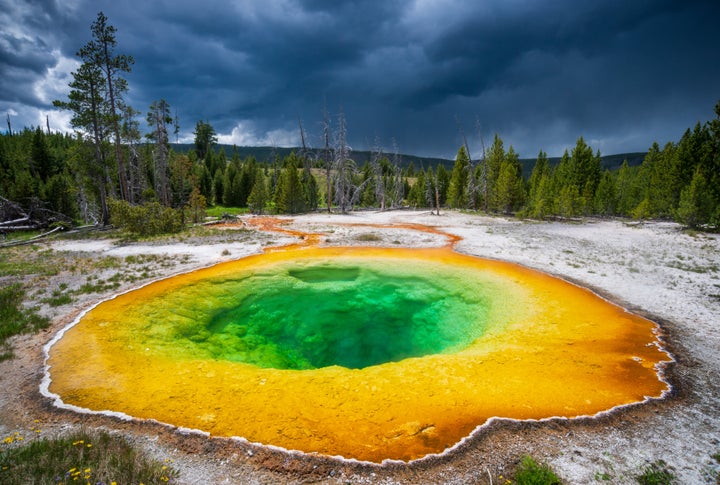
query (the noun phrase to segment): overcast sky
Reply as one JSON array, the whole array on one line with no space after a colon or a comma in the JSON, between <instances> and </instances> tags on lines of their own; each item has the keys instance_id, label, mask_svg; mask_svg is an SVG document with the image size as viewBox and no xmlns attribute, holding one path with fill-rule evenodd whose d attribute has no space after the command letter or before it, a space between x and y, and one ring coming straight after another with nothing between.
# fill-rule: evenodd
<instances>
[{"instance_id":1,"label":"overcast sky","mask_svg":"<svg viewBox=\"0 0 720 485\"><path fill-rule=\"evenodd\" d=\"M603 155L647 150L653 142L677 141L686 128L714 117L713 108L720 98L720 0L383 0L357 1L329 0L0 0L0 115L9 114L14 128L43 125L48 114L52 130L69 130L69 114L53 110L52 99L66 99L71 72L79 67L75 52L90 39L90 26L101 9L117 29L118 52L132 55L136 62L128 79L128 103L145 114L152 101L165 98L180 116L181 138L191 142L196 121L209 120L225 144L290 146L299 145L298 117L302 120L312 146L320 146L323 99L334 122L341 110L345 113L349 142L354 149L367 149L378 143L390 150L394 139L401 153L453 158L462 140L458 126L462 126L474 151L479 152L480 132L488 145L496 132L523 157L535 157L541 148L553 157L572 147L580 135Z\"/></svg>"}]
</instances>

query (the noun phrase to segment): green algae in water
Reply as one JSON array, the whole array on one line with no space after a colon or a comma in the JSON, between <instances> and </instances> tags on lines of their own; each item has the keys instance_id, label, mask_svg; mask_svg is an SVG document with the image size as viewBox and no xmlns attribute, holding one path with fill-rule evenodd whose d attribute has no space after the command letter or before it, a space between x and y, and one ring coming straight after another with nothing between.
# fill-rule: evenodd
<instances>
[{"instance_id":1,"label":"green algae in water","mask_svg":"<svg viewBox=\"0 0 720 485\"><path fill-rule=\"evenodd\" d=\"M282 262L229 275L208 277L146 301L133 310L133 320L143 323L137 334L143 336L141 346L176 358L225 360L266 368L301 370L337 366L356 369L433 354L457 352L468 347L489 329L504 325L511 306L507 284L480 271L424 260L339 257L331 259L313 258Z\"/></svg>"},{"instance_id":2,"label":"green algae in water","mask_svg":"<svg viewBox=\"0 0 720 485\"><path fill-rule=\"evenodd\" d=\"M487 291L493 285L468 285L466 273L456 275L449 269L432 265L432 270L417 269L410 263L393 261L392 267L367 262L350 264L297 264L239 278L213 282L215 286L222 287L223 297L205 323L184 328L182 336L202 348L213 358L239 362L276 369L312 369L336 365L355 369L437 353L451 353L465 348L483 334L491 298Z\"/></svg>"}]
</instances>

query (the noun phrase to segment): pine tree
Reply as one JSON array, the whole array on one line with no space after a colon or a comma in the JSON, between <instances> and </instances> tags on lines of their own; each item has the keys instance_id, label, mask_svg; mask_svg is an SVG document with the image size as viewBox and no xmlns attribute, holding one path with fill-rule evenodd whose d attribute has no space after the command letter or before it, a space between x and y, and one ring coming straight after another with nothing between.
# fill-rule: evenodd
<instances>
[{"instance_id":1,"label":"pine tree","mask_svg":"<svg viewBox=\"0 0 720 485\"><path fill-rule=\"evenodd\" d=\"M213 150L213 146L217 141L217 136L214 129L209 122L204 122L200 120L196 124L194 132L195 137L194 141L195 145L195 149L199 160L205 160L206 155Z\"/></svg>"},{"instance_id":2,"label":"pine tree","mask_svg":"<svg viewBox=\"0 0 720 485\"><path fill-rule=\"evenodd\" d=\"M239 175L237 201L237 206L242 207L247 206L247 200L254 184L258 166L255 157L248 157L242 164L239 171Z\"/></svg>"},{"instance_id":3,"label":"pine tree","mask_svg":"<svg viewBox=\"0 0 720 485\"><path fill-rule=\"evenodd\" d=\"M615 191L617 199L617 215L630 216L633 209L639 204L642 199L642 194L639 189L637 169L629 166L625 159L617 174L615 187Z\"/></svg>"},{"instance_id":4,"label":"pine tree","mask_svg":"<svg viewBox=\"0 0 720 485\"><path fill-rule=\"evenodd\" d=\"M201 194L205 199L206 203L208 201L212 201L213 187L213 178L210 173L206 165L198 163L194 165L195 177L198 182L198 188Z\"/></svg>"},{"instance_id":5,"label":"pine tree","mask_svg":"<svg viewBox=\"0 0 720 485\"><path fill-rule=\"evenodd\" d=\"M468 203L467 186L469 166L469 160L464 146L461 146L458 151L450 178L450 185L448 191L448 203L451 208L466 208Z\"/></svg>"},{"instance_id":6,"label":"pine tree","mask_svg":"<svg viewBox=\"0 0 720 485\"><path fill-rule=\"evenodd\" d=\"M555 213L565 217L573 217L579 215L581 211L580 191L577 174L577 171L574 158L570 156L566 149L554 173Z\"/></svg>"},{"instance_id":7,"label":"pine tree","mask_svg":"<svg viewBox=\"0 0 720 485\"><path fill-rule=\"evenodd\" d=\"M57 173L57 169L55 161L49 151L45 134L40 127L37 127L34 132L32 140L31 151L31 167L36 177L39 177L43 182L47 182L50 177Z\"/></svg>"},{"instance_id":8,"label":"pine tree","mask_svg":"<svg viewBox=\"0 0 720 485\"><path fill-rule=\"evenodd\" d=\"M135 62L131 55L115 55L114 50L117 43L115 38L116 28L107 24L108 18L100 11L91 27L93 39L80 49L78 54L86 64L90 64L101 70L104 76L107 96L107 116L111 130L114 135L116 160L118 168L118 176L121 199L131 201L127 181L127 176L120 136L120 121L121 117L118 113L123 105L122 96L127 90L127 81L121 77L121 73L131 71L131 65Z\"/></svg>"},{"instance_id":9,"label":"pine tree","mask_svg":"<svg viewBox=\"0 0 720 485\"><path fill-rule=\"evenodd\" d=\"M551 200L547 199L553 195L549 193L549 184L551 172L547 155L542 149L539 153L528 183L529 187L529 192L527 206L527 214L532 217L542 218L548 215L551 210Z\"/></svg>"},{"instance_id":10,"label":"pine tree","mask_svg":"<svg viewBox=\"0 0 720 485\"><path fill-rule=\"evenodd\" d=\"M713 202L711 193L706 180L699 167L695 173L690 183L681 193L679 205L676 213L676 217L678 221L692 228L697 228L709 222L712 215L713 207Z\"/></svg>"},{"instance_id":11,"label":"pine tree","mask_svg":"<svg viewBox=\"0 0 720 485\"><path fill-rule=\"evenodd\" d=\"M312 173L310 165L307 159L305 159L304 167L302 171L301 182L303 193L305 209L309 211L313 211L317 210L319 203L319 190L316 178Z\"/></svg>"},{"instance_id":12,"label":"pine tree","mask_svg":"<svg viewBox=\"0 0 720 485\"><path fill-rule=\"evenodd\" d=\"M224 175L222 169L217 169L214 175L213 180L213 199L215 205L223 205L224 181Z\"/></svg>"},{"instance_id":13,"label":"pine tree","mask_svg":"<svg viewBox=\"0 0 720 485\"><path fill-rule=\"evenodd\" d=\"M43 200L47 201L50 209L63 214L73 219L78 216L78 209L75 196L76 190L70 176L65 173L52 175L45 186L44 191Z\"/></svg>"},{"instance_id":14,"label":"pine tree","mask_svg":"<svg viewBox=\"0 0 720 485\"><path fill-rule=\"evenodd\" d=\"M103 225L109 224L108 193L108 185L110 180L109 167L105 150L105 144L109 130L107 123L105 94L106 90L102 70L95 63L84 61L72 75L73 79L69 84L70 90L67 101L57 100L53 101L54 106L71 111L73 115L70 121L71 126L80 130L80 135L79 143L83 143L83 138L88 139L92 147L92 151L82 150L76 150L78 176L89 183L85 184L89 192L96 197L100 211L99 218ZM94 217L90 212L85 212L86 217Z\"/></svg>"},{"instance_id":15,"label":"pine tree","mask_svg":"<svg viewBox=\"0 0 720 485\"><path fill-rule=\"evenodd\" d=\"M440 206L447 204L447 200L450 182L450 175L443 164L439 164L436 168L435 175L435 182Z\"/></svg>"},{"instance_id":16,"label":"pine tree","mask_svg":"<svg viewBox=\"0 0 720 485\"><path fill-rule=\"evenodd\" d=\"M486 193L485 210L491 212L498 211L497 203L496 186L502 164L505 158L505 153L503 141L498 134L495 134L492 145L487 153L486 162Z\"/></svg>"},{"instance_id":17,"label":"pine tree","mask_svg":"<svg viewBox=\"0 0 720 485\"><path fill-rule=\"evenodd\" d=\"M277 184L274 198L276 210L280 213L288 213L293 214L305 211L305 202L303 189L294 160L290 160L281 173Z\"/></svg>"},{"instance_id":18,"label":"pine tree","mask_svg":"<svg viewBox=\"0 0 720 485\"><path fill-rule=\"evenodd\" d=\"M239 175L237 163L231 162L227 167L224 173L223 184L223 204L228 207L239 207L240 192Z\"/></svg>"},{"instance_id":19,"label":"pine tree","mask_svg":"<svg viewBox=\"0 0 720 485\"><path fill-rule=\"evenodd\" d=\"M537 183L537 187L533 196L532 206L529 211L530 216L542 219L554 213L555 205L555 196L553 188L552 173L548 173L542 175Z\"/></svg>"},{"instance_id":20,"label":"pine tree","mask_svg":"<svg viewBox=\"0 0 720 485\"><path fill-rule=\"evenodd\" d=\"M615 176L609 170L605 170L595 193L594 204L594 213L603 216L612 216L616 214L617 200Z\"/></svg>"},{"instance_id":21,"label":"pine tree","mask_svg":"<svg viewBox=\"0 0 720 485\"><path fill-rule=\"evenodd\" d=\"M496 205L497 210L507 214L515 211L520 208L524 201L524 188L519 158L517 154L511 146L501 165L499 175L496 183L495 194Z\"/></svg>"},{"instance_id":22,"label":"pine tree","mask_svg":"<svg viewBox=\"0 0 720 485\"><path fill-rule=\"evenodd\" d=\"M577 186L579 196L578 205L579 213L591 213L593 205L595 192L602 176L601 159L599 151L594 155L592 148L586 144L582 136L576 141L576 145L572 151L571 156L573 160L573 167L575 171L572 183Z\"/></svg>"},{"instance_id":23,"label":"pine tree","mask_svg":"<svg viewBox=\"0 0 720 485\"><path fill-rule=\"evenodd\" d=\"M249 196L248 197L248 207L253 214L262 214L268 201L268 196L267 185L264 177L261 171L258 171L253 187Z\"/></svg>"},{"instance_id":24,"label":"pine tree","mask_svg":"<svg viewBox=\"0 0 720 485\"><path fill-rule=\"evenodd\" d=\"M653 148L657 154L650 174L647 196L650 207L650 212L652 217L660 217L664 218L671 217L673 212L679 201L679 193L673 193L673 168L676 164L675 158L676 156L674 143L667 143L661 153L658 150L658 146L654 144Z\"/></svg>"},{"instance_id":25,"label":"pine tree","mask_svg":"<svg viewBox=\"0 0 720 485\"><path fill-rule=\"evenodd\" d=\"M188 156L184 155L172 154L168 166L170 177L170 192L171 196L170 207L177 208L183 208L188 202L194 188L197 187L197 181L194 176L193 165Z\"/></svg>"}]
</instances>

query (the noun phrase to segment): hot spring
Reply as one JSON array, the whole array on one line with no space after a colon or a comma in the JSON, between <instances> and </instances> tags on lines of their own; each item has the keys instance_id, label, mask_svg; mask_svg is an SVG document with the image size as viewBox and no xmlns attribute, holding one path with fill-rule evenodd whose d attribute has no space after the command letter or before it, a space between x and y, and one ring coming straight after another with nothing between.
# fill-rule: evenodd
<instances>
[{"instance_id":1,"label":"hot spring","mask_svg":"<svg viewBox=\"0 0 720 485\"><path fill-rule=\"evenodd\" d=\"M565 281L517 265L458 254L450 249L324 248L313 247L267 253L162 280L106 300L84 314L49 350L50 393L70 405L94 411L111 411L222 436L234 436L287 449L378 462L388 459L411 460L452 447L492 417L527 419L589 415L664 394L668 386L658 376L658 364L669 359L657 342L656 325Z\"/></svg>"}]
</instances>

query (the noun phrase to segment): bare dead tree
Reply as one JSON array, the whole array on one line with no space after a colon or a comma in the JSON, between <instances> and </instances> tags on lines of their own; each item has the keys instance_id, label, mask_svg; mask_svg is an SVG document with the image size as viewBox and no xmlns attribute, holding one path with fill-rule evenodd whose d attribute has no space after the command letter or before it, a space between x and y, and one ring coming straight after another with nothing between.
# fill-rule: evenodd
<instances>
[{"instance_id":1,"label":"bare dead tree","mask_svg":"<svg viewBox=\"0 0 720 485\"><path fill-rule=\"evenodd\" d=\"M353 207L359 203L361 197L363 192L367 186L371 179L367 179L358 185L352 185L350 189L348 200L348 206Z\"/></svg>"},{"instance_id":2,"label":"bare dead tree","mask_svg":"<svg viewBox=\"0 0 720 485\"><path fill-rule=\"evenodd\" d=\"M78 190L77 193L76 198L80 212L82 216L82 220L86 222L91 222L95 225L100 222L97 216L100 212L98 207L93 198L89 197L86 190L85 185L82 180L82 176L78 173L76 173L76 178Z\"/></svg>"},{"instance_id":3,"label":"bare dead tree","mask_svg":"<svg viewBox=\"0 0 720 485\"><path fill-rule=\"evenodd\" d=\"M435 174L435 193L436 211L436 215L440 216L440 212L439 191L439 183L438 172L436 169Z\"/></svg>"},{"instance_id":4,"label":"bare dead tree","mask_svg":"<svg viewBox=\"0 0 720 485\"><path fill-rule=\"evenodd\" d=\"M299 129L301 140L301 153L298 155L304 156L307 150L306 139L305 133L300 116L298 115L298 121Z\"/></svg>"},{"instance_id":5,"label":"bare dead tree","mask_svg":"<svg viewBox=\"0 0 720 485\"><path fill-rule=\"evenodd\" d=\"M7 121L8 131L8 135L11 136L13 135L11 124L11 120L10 115L8 112L6 116Z\"/></svg>"},{"instance_id":6,"label":"bare dead tree","mask_svg":"<svg viewBox=\"0 0 720 485\"><path fill-rule=\"evenodd\" d=\"M487 167L486 150L484 140L482 133L481 126L479 118L476 121L476 128L478 132L478 136L480 139L482 151L482 157L480 161L481 165L481 183L483 195L483 209L486 213L488 209L488 192Z\"/></svg>"},{"instance_id":7,"label":"bare dead tree","mask_svg":"<svg viewBox=\"0 0 720 485\"><path fill-rule=\"evenodd\" d=\"M402 159L395 139L393 138L392 142L393 144L393 156L392 163L393 171L391 181L392 185L391 194L391 208L395 208L401 205L404 195L404 186L402 180L402 172L400 168L402 163Z\"/></svg>"},{"instance_id":8,"label":"bare dead tree","mask_svg":"<svg viewBox=\"0 0 720 485\"><path fill-rule=\"evenodd\" d=\"M472 210L477 210L477 197L478 191L477 182L475 176L475 167L464 130L460 121L456 118L459 130L463 139L463 144L469 161L468 168L468 197L470 200Z\"/></svg>"},{"instance_id":9,"label":"bare dead tree","mask_svg":"<svg viewBox=\"0 0 720 485\"><path fill-rule=\"evenodd\" d=\"M355 171L355 166L354 161L349 157L351 150L347 143L347 136L344 113L341 109L338 119L338 129L336 133L336 144L334 165L335 171L335 201L340 207L342 214L346 213L350 204L354 187L352 178Z\"/></svg>"},{"instance_id":10,"label":"bare dead tree","mask_svg":"<svg viewBox=\"0 0 720 485\"><path fill-rule=\"evenodd\" d=\"M45 208L45 203L35 197L30 197L24 205L0 196L0 232L8 232L41 229L46 228L55 223L71 224L71 219L63 214Z\"/></svg>"},{"instance_id":11,"label":"bare dead tree","mask_svg":"<svg viewBox=\"0 0 720 485\"><path fill-rule=\"evenodd\" d=\"M130 201L141 201L142 194L147 187L146 178L143 173L142 166L142 159L138 148L141 138L139 123L136 118L140 113L129 106L123 105L121 109L123 117L123 120L121 132L122 140L127 147L129 152L128 167L128 186Z\"/></svg>"},{"instance_id":12,"label":"bare dead tree","mask_svg":"<svg viewBox=\"0 0 720 485\"><path fill-rule=\"evenodd\" d=\"M327 202L327 208L329 214L331 212L332 204L332 191L331 168L331 159L330 136L331 131L329 113L328 115L325 99L323 105L323 134L325 146L324 155L324 159L326 172L327 190L326 194Z\"/></svg>"},{"instance_id":13,"label":"bare dead tree","mask_svg":"<svg viewBox=\"0 0 720 485\"><path fill-rule=\"evenodd\" d=\"M370 166L372 175L372 179L375 186L375 197L380 205L380 210L383 211L386 209L386 190L384 182L383 171L380 162L382 158L383 154L382 148L380 146L379 139L376 138L374 147L371 152Z\"/></svg>"},{"instance_id":14,"label":"bare dead tree","mask_svg":"<svg viewBox=\"0 0 720 485\"><path fill-rule=\"evenodd\" d=\"M314 158L314 153L311 147L308 146L306 134L300 117L298 114L298 121L299 129L301 140L301 149L299 154L298 152L298 157L302 159L303 163L303 168L309 172L312 167L311 162L311 158Z\"/></svg>"},{"instance_id":15,"label":"bare dead tree","mask_svg":"<svg viewBox=\"0 0 720 485\"><path fill-rule=\"evenodd\" d=\"M169 156L168 141L168 134L167 125L173 121L169 113L169 104L162 99L151 104L147 117L147 121L153 130L148 136L154 141L153 153L153 159L155 167L155 189L162 204L169 207L171 203L168 160Z\"/></svg>"}]
</instances>

